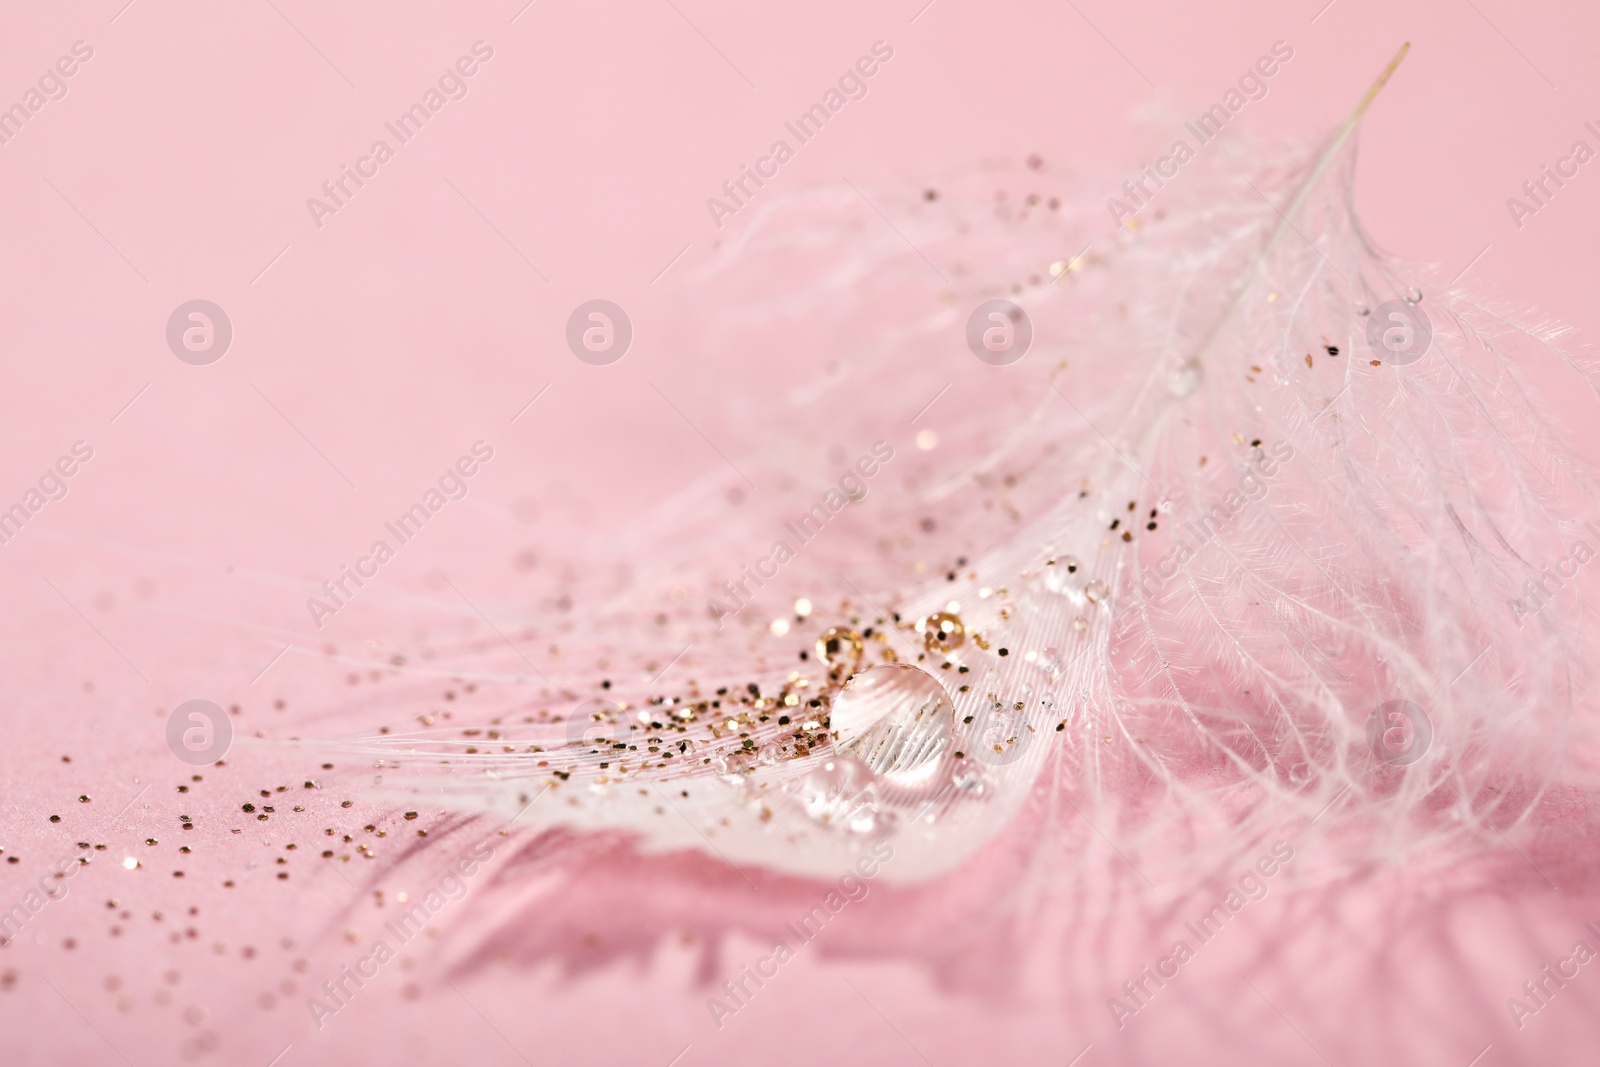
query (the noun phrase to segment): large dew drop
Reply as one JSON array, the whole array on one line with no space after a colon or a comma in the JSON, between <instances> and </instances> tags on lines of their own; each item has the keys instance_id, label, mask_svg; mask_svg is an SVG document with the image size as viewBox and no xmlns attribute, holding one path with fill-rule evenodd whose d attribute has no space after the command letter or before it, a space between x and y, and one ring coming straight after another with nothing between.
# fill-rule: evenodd
<instances>
[{"instance_id":1,"label":"large dew drop","mask_svg":"<svg viewBox=\"0 0 1600 1067\"><path fill-rule=\"evenodd\" d=\"M951 740L954 721L954 706L941 683L919 668L904 664L883 664L854 675L835 699L831 712L831 729L839 750L864 764L873 773L903 784L914 784L933 773Z\"/></svg>"}]
</instances>

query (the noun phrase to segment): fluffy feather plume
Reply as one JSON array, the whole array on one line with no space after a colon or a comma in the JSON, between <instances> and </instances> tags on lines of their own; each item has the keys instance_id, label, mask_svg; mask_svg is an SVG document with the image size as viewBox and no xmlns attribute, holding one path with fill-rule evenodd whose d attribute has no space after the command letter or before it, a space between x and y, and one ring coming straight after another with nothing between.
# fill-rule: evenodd
<instances>
[{"instance_id":1,"label":"fluffy feather plume","mask_svg":"<svg viewBox=\"0 0 1600 1067\"><path fill-rule=\"evenodd\" d=\"M572 606L556 621L515 604L490 609L494 622L441 651L504 706L492 720L325 742L374 761L376 787L547 830L618 832L645 854L695 849L739 868L832 879L880 841L893 846L885 880L918 884L956 867L1008 831L1041 866L1058 871L1095 827L1145 879L1179 883L1232 863L1285 823L1314 826L1333 872L1458 840L1500 841L1553 784L1590 789L1589 626L1571 579L1600 547L1595 477L1554 436L1528 379L1556 368L1592 392L1588 369L1559 349L1560 330L1530 325L1372 247L1352 207L1356 126L1388 71L1351 118L1317 149L1195 160L1162 194L1161 209L1107 237L1100 185L1038 167L974 172L914 193L829 186L776 202L698 279L688 300L720 311L696 342L711 360L783 344L816 355L795 367L785 395L746 398L730 462L609 542L573 548L567 573L606 581L559 580L544 599ZM974 360L965 335L974 308L993 299L1020 306L1033 338L1025 358L1002 367ZM846 717L880 746L853 745Z\"/></svg>"}]
</instances>

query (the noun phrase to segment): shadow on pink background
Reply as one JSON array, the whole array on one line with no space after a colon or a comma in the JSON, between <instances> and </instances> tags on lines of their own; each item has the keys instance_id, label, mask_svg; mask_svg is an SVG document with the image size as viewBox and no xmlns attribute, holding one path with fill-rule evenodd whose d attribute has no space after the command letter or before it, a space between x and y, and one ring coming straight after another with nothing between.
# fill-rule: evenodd
<instances>
[{"instance_id":1,"label":"shadow on pink background","mask_svg":"<svg viewBox=\"0 0 1600 1067\"><path fill-rule=\"evenodd\" d=\"M749 217L715 223L706 203L879 40L893 51L854 100L752 202L825 182L914 187L952 168L1025 157L1131 176L1279 40L1294 52L1237 123L1256 137L1315 140L1344 116L1401 41L1413 51L1365 123L1358 192L1368 230L1382 246L1573 325L1581 351L1600 324L1592 296L1600 234L1600 162L1591 162L1519 227L1505 202L1600 121L1600 12L1580 4L1533 7L1489 0L1188 5L899 3L758 6L685 1L324 5L282 0L212 4L111 0L6 11L0 23L0 104L19 99L81 41L92 54L0 149L0 314L7 351L0 505L10 505L80 440L94 455L0 553L5 659L0 814L0 900L85 841L111 844L0 956L0 1045L7 1063L326 1062L714 1063L1229 1062L1228 1047L1249 1047L1249 1063L1469 1063L1586 1063L1600 981L1589 974L1518 1034L1502 1000L1568 947L1574 923L1600 918L1600 898L1565 898L1508 874L1503 892L1451 895L1445 875L1387 873L1315 907L1281 893L1249 918L1258 936L1218 946L1156 1011L1119 1034L1103 1001L1143 960L1145 936L1103 901L1046 921L1079 950L1043 975L964 973L958 958L931 970L892 961L929 948L878 943L869 907L850 917L856 931L782 971L781 987L717 1032L690 981L708 969L695 934L629 928L631 894L693 894L698 860L660 860L626 878L601 843L507 846L495 878L578 879L619 917L553 948L519 942L515 893L500 894L504 914L462 914L459 930L494 934L458 988L399 973L313 1032L303 997L355 954L354 885L327 869L283 885L258 870L234 893L219 886L240 862L223 833L178 860L182 813L197 817L213 799L184 796L161 736L167 708L198 695L309 731L370 698L335 664L318 664L303 579L330 573L476 440L495 448L466 501L389 571L396 612L448 600L444 573L467 592L507 601L510 546L582 537L627 521L721 460L662 394L711 437L740 420L724 404L827 354L782 345L710 366L666 332L687 280ZM636 333L626 359L602 370L571 359L562 337L573 306L599 296L627 307ZM175 306L198 297L225 308L235 336L219 363L190 367L169 352L163 331ZM1007 890L978 880L894 900L922 911L927 942ZM480 41L466 89L403 145L384 131ZM306 203L385 136L396 150L334 213L315 218ZM725 943L719 975L765 951L754 921ZM1600 448L1584 397L1556 413L1592 458ZM166 881L119 889L125 853ZM339 642L364 638L355 612L328 625ZM1262 995L1203 976L1252 972ZM807 896L779 886L773 917Z\"/></svg>"}]
</instances>

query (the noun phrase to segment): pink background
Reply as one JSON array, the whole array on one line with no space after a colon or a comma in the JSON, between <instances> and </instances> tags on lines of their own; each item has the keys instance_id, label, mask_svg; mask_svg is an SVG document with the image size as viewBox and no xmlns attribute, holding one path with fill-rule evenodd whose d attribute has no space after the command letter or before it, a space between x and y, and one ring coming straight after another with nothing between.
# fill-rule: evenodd
<instances>
[{"instance_id":1,"label":"pink background","mask_svg":"<svg viewBox=\"0 0 1600 1067\"><path fill-rule=\"evenodd\" d=\"M319 648L303 607L306 579L331 575L477 438L497 448L472 490L389 575L388 607L458 608L443 573L469 596L516 598L499 580L512 550L622 523L720 460L656 391L664 392L713 439L730 418L719 399L816 353L752 352L744 365L709 368L659 328L693 273L745 217L716 229L704 202L880 38L895 56L762 195L846 177L861 185L915 185L952 167L1029 155L1132 175L1278 39L1296 52L1238 123L1260 137L1315 139L1342 117L1402 40L1413 52L1364 125L1359 193L1368 230L1391 253L1462 269L1484 293L1528 302L1575 327L1580 350L1600 325L1592 290L1600 248L1600 163L1592 163L1519 231L1504 201L1600 120L1600 13L1589 5L1338 0L1318 17L1319 3L1116 4L814 3L773 7L694 1L322 5L286 0L215 4L110 1L8 9L0 19L0 105L15 99L78 39L95 54L0 153L0 312L8 351L0 500L9 505L80 438L96 456L0 555L4 640L0 814L0 899L9 902L80 839L109 845L0 957L0 1052L8 1063L99 1062L227 1058L241 1064L359 1061L583 1062L694 1063L922 1062L1008 1061L1097 1063L1226 1061L1227 1046L1251 1047L1250 1062L1321 1063L1294 1026L1336 1063L1395 1062L1486 1064L1577 1062L1594 1043L1600 976L1585 974L1518 1035L1502 1001L1567 947L1600 904L1510 876L1502 893L1449 896L1437 876L1392 874L1350 888L1337 905L1348 924L1302 924L1303 898L1275 895L1248 919L1258 934L1209 951L1164 1001L1120 1035L1109 1026L1103 998L1147 958L1142 932L1111 924L1019 995L838 949L809 955L719 1034L692 989L695 948L672 939L655 954L600 953L580 975L540 962L477 968L459 989L391 974L318 1035L284 979L308 983L350 957L347 884L326 873L280 886L259 873L236 894L216 887L245 862L222 833L179 861L177 815L222 810L226 798L175 792L188 776L164 751L165 711L197 695L309 732L361 698ZM304 203L478 39L495 51L455 100L319 230ZM563 347L566 315L594 296L623 304L636 326L633 350L613 368L585 367ZM197 296L226 308L236 333L225 359L204 368L178 362L163 342L168 313ZM1560 416L1594 457L1594 423L1576 397ZM358 644L368 617L356 610L330 624L330 639ZM148 861L134 883L115 864L126 853ZM1249 973L1282 1017L1227 974ZM727 958L754 959L762 944L751 938ZM286 643L295 651L252 683ZM1140 120L1152 100L1175 112Z\"/></svg>"}]
</instances>

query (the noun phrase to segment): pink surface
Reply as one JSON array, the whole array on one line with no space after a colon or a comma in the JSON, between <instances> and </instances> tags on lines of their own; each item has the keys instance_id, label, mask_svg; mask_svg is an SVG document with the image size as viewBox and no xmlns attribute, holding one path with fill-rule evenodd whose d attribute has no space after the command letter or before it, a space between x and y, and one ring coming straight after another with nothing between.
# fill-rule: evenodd
<instances>
[{"instance_id":1,"label":"pink surface","mask_svg":"<svg viewBox=\"0 0 1600 1067\"><path fill-rule=\"evenodd\" d=\"M712 438L741 418L724 403L821 356L779 347L711 367L668 332L686 280L748 217L715 224L705 203L879 40L894 50L867 87L759 196L829 181L916 186L950 168L1030 155L1132 175L1280 39L1295 52L1238 121L1259 137L1314 139L1342 117L1399 42L1413 52L1365 124L1358 191L1369 232L1392 253L1469 271L1483 292L1530 300L1588 340L1600 325L1591 290L1600 243L1600 164L1590 164L1519 227L1505 202L1600 120L1599 14L1587 7L1450 2L1166 5L808 4L781 10L696 2L319 6L291 0L215 5L112 1L6 12L0 37L0 105L23 97L80 40L93 52L0 149L0 311L8 347L0 506L10 506L80 440L94 455L0 552L5 657L0 842L0 905L10 906L83 842L106 845L0 954L0 1052L7 1063L334 1062L742 1063L1203 1062L1419 1062L1590 1063L1600 979L1590 964L1518 1031L1503 1003L1600 921L1592 813L1558 799L1525 850L1562 892L1511 851L1472 871L1388 871L1328 889L1297 867L1119 1031L1104 1002L1227 888L1176 901L1124 884L1042 923L1072 951L1025 974L970 969L941 943L1034 935L984 927L991 902L1014 889L976 868L925 891L874 890L720 1030L706 1011L704 986L768 952L771 929L811 906L820 888L773 878L744 916L705 927L694 894L730 873L690 857L625 863L595 843L548 843L559 864L506 843L437 918L437 941L392 964L320 1030L305 996L365 954L386 920L367 881L313 860L328 827L380 822L397 840L421 825L301 784L316 769L304 755L242 749L196 783L165 749L166 711L193 697L240 705L239 730L327 733L384 705L381 684L319 654L323 640L359 644L467 597L512 601L518 553L616 526L722 461L661 395ZM495 449L467 493L385 569L384 586L316 631L303 600L480 439ZM475 74L335 212L315 220L306 203L482 40ZM572 359L562 339L571 308L597 296L626 306L637 332L625 360L603 371ZM197 297L223 306L235 332L226 357L206 367L179 362L163 336L172 309ZM385 892L425 893L485 830L430 822L430 851ZM518 887L557 882L583 903L552 942L527 933ZM304 804L314 829L267 831L238 806ZM1592 411L1576 396L1558 415L1598 459ZM915 912L914 943L892 943L880 919Z\"/></svg>"}]
</instances>

